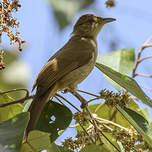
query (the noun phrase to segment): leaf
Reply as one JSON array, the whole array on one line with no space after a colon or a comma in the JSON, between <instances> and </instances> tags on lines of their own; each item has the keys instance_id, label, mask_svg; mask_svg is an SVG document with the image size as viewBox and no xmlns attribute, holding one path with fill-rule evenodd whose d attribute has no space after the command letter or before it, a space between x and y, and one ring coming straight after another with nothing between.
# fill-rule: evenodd
<instances>
[{"instance_id":1,"label":"leaf","mask_svg":"<svg viewBox=\"0 0 152 152\"><path fill-rule=\"evenodd\" d=\"M0 74L0 90L10 90L16 88L26 88L26 86L29 76L29 69L27 65L21 60L19 60L18 56L16 51L14 50L9 51L5 50L5 55L4 62L6 66L5 70L1 71ZM25 94L22 91L20 92L15 93L8 95L16 99L16 98L20 98Z\"/></svg>"},{"instance_id":2,"label":"leaf","mask_svg":"<svg viewBox=\"0 0 152 152\"><path fill-rule=\"evenodd\" d=\"M0 122L3 121L7 120L11 118L17 114L21 113L23 108L24 107L20 104L15 104L10 106L4 107L0 107ZM14 100L10 97L6 95L0 95L0 104L10 102Z\"/></svg>"},{"instance_id":3,"label":"leaf","mask_svg":"<svg viewBox=\"0 0 152 152\"><path fill-rule=\"evenodd\" d=\"M144 116L149 123L151 120L150 114L147 108L145 108L141 109L141 110L144 115Z\"/></svg>"},{"instance_id":4,"label":"leaf","mask_svg":"<svg viewBox=\"0 0 152 152\"><path fill-rule=\"evenodd\" d=\"M150 115L147 108L141 109L143 108L140 108L138 104L135 102L133 98L130 98L130 102L128 103L127 103L126 107L136 112L142 116L149 122L150 122L149 117L148 119L148 115Z\"/></svg>"},{"instance_id":5,"label":"leaf","mask_svg":"<svg viewBox=\"0 0 152 152\"><path fill-rule=\"evenodd\" d=\"M45 133L40 131L34 131L36 130L32 131L31 131L28 136L27 141L27 142L22 145L22 147L21 152L39 152L43 150L46 150L50 144L50 135L49 133Z\"/></svg>"},{"instance_id":6,"label":"leaf","mask_svg":"<svg viewBox=\"0 0 152 152\"><path fill-rule=\"evenodd\" d=\"M97 62L96 65L96 67L109 77L121 86L131 93L139 99L144 103L150 106L151 108L152 106L152 100L144 93L135 80L129 77L114 70L109 67L104 65Z\"/></svg>"},{"instance_id":7,"label":"leaf","mask_svg":"<svg viewBox=\"0 0 152 152\"><path fill-rule=\"evenodd\" d=\"M94 112L97 116L98 117L103 119L110 120L112 116L116 109L107 105L108 104L103 104L101 107L101 104L97 103L99 104L93 104L88 106L88 107L93 114ZM121 113L117 112L113 120L114 120L114 122L123 126L123 127L130 128L131 126L129 122L123 117ZM95 112L96 109L97 109L99 110ZM100 107L99 109L97 108Z\"/></svg>"},{"instance_id":8,"label":"leaf","mask_svg":"<svg viewBox=\"0 0 152 152\"><path fill-rule=\"evenodd\" d=\"M133 69L135 62L135 49L133 48L127 48L129 49L124 49L111 52L105 55L99 55L97 58L97 62L110 67L114 70L123 74L127 74L126 75L130 74L130 73ZM120 86L115 82L111 79L109 77L105 76L106 79L118 90L120 90Z\"/></svg>"},{"instance_id":9,"label":"leaf","mask_svg":"<svg viewBox=\"0 0 152 152\"><path fill-rule=\"evenodd\" d=\"M125 107L121 108L120 106L117 106L117 108L121 113L132 125L139 133L149 145L150 146L152 147L152 129L151 129L149 124L147 120L142 116L140 115L136 112L130 109Z\"/></svg>"},{"instance_id":10,"label":"leaf","mask_svg":"<svg viewBox=\"0 0 152 152\"><path fill-rule=\"evenodd\" d=\"M26 128L29 120L29 113L27 112L23 112L25 113L21 113L17 115L11 119L8 120L3 122L4 123L0 123L0 148L1 148L0 150L8 152L19 152L20 150L23 137L25 128Z\"/></svg>"},{"instance_id":11,"label":"leaf","mask_svg":"<svg viewBox=\"0 0 152 152\"><path fill-rule=\"evenodd\" d=\"M61 146L55 145L57 144L52 143L47 150L50 152L75 152L71 150L67 150L66 148L66 150Z\"/></svg>"},{"instance_id":12,"label":"leaf","mask_svg":"<svg viewBox=\"0 0 152 152\"><path fill-rule=\"evenodd\" d=\"M99 145L91 144L93 145L88 145L81 149L80 152L111 152L111 151L104 147L106 146L102 145L104 146Z\"/></svg>"},{"instance_id":13,"label":"leaf","mask_svg":"<svg viewBox=\"0 0 152 152\"><path fill-rule=\"evenodd\" d=\"M54 13L59 24L60 29L62 29L68 25L73 19L73 18L80 10L85 8L91 5L94 1L95 0L80 0L82 1L74 0L71 1L67 0L50 0L51 5L53 9Z\"/></svg>"},{"instance_id":14,"label":"leaf","mask_svg":"<svg viewBox=\"0 0 152 152\"><path fill-rule=\"evenodd\" d=\"M68 127L72 119L72 112L65 106L55 102L51 101L49 101L44 108L42 112L36 127L38 130L46 132L51 133L51 142L55 141L60 134Z\"/></svg>"},{"instance_id":15,"label":"leaf","mask_svg":"<svg viewBox=\"0 0 152 152\"><path fill-rule=\"evenodd\" d=\"M110 120L113 116L114 112L115 113L115 115L112 121L116 124L118 124L126 128L130 128L131 126L129 122L125 119L119 111L115 112L116 109L109 106L107 105L102 103L100 104L96 104L90 105L88 106L92 114L95 114L96 120L97 118L99 122L100 117L103 121L103 119L108 120ZM104 132L104 129L103 131L104 135L119 149L119 147L116 137L110 133ZM105 138L101 136L103 142L106 148L109 150L109 149L114 152L115 150L115 149ZM117 128L113 125L108 124L109 127L113 129L115 129ZM100 105L102 104L102 106ZM101 123L102 125L102 122Z\"/></svg>"}]
</instances>

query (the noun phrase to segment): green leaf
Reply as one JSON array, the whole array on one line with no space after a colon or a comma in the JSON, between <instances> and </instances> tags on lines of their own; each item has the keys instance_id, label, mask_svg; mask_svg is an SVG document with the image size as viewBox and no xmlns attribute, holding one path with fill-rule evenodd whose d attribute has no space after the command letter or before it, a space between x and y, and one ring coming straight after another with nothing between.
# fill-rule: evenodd
<instances>
[{"instance_id":1,"label":"green leaf","mask_svg":"<svg viewBox=\"0 0 152 152\"><path fill-rule=\"evenodd\" d=\"M101 104L96 104L90 105L88 106L92 114L96 113L95 114L96 116L96 120L97 118L99 122L100 117L102 119L101 124L102 124L103 119L108 120L110 120L113 116L114 112L115 114L115 115L112 121L116 124L118 124L126 128L130 128L131 126L129 122L125 119L119 111L116 111L116 109L107 105L103 103L102 102L102 107ZM120 147L118 144L116 137L110 133L104 132L103 130L104 135L119 149ZM101 136L103 142L105 146L105 148L109 150L109 149L114 152L115 150L115 149L105 138ZM113 129L116 129L114 125L112 125L108 124L109 127Z\"/></svg>"},{"instance_id":2,"label":"green leaf","mask_svg":"<svg viewBox=\"0 0 152 152\"><path fill-rule=\"evenodd\" d=\"M50 144L50 135L49 133L45 133L40 131L34 131L36 130L32 131L31 131L28 136L27 141L27 142L22 145L22 147L21 152L39 152L43 150L46 150Z\"/></svg>"},{"instance_id":3,"label":"green leaf","mask_svg":"<svg viewBox=\"0 0 152 152\"><path fill-rule=\"evenodd\" d=\"M97 62L110 67L118 72L120 72L120 73L128 75L133 69L135 62L135 49L133 48L127 48L129 49L125 49L114 51L104 55L103 54L98 56L97 58ZM118 90L120 90L120 86L115 82L111 79L109 77L105 76L106 79Z\"/></svg>"},{"instance_id":4,"label":"green leaf","mask_svg":"<svg viewBox=\"0 0 152 152\"><path fill-rule=\"evenodd\" d=\"M71 1L67 0L50 0L51 5L53 9L54 13L59 24L60 29L62 29L68 25L72 21L74 16L76 16L76 15L80 10L85 8L92 4L95 1L93 0L80 0L82 1L74 0Z\"/></svg>"},{"instance_id":5,"label":"green leaf","mask_svg":"<svg viewBox=\"0 0 152 152\"><path fill-rule=\"evenodd\" d=\"M0 122L3 121L7 120L11 118L17 114L22 112L23 106L20 104L16 104L9 106L5 107L1 107L0 110ZM0 95L0 104L9 102L13 101L13 99L5 94L4 95Z\"/></svg>"},{"instance_id":6,"label":"green leaf","mask_svg":"<svg viewBox=\"0 0 152 152\"><path fill-rule=\"evenodd\" d=\"M150 115L147 108L141 109L137 103L135 102L133 98L130 98L130 102L128 103L127 103L126 107L136 112L142 116L149 122L150 122ZM149 117L148 118L148 116L149 116Z\"/></svg>"},{"instance_id":7,"label":"green leaf","mask_svg":"<svg viewBox=\"0 0 152 152\"><path fill-rule=\"evenodd\" d=\"M25 128L26 128L29 120L29 113L27 112L23 112L25 113L21 113L17 115L11 119L8 120L3 122L4 123L0 123L0 150L8 152L19 152L20 150L23 137Z\"/></svg>"},{"instance_id":8,"label":"green leaf","mask_svg":"<svg viewBox=\"0 0 152 152\"><path fill-rule=\"evenodd\" d=\"M102 107L101 104L97 103L99 104L93 104L88 106L88 107L92 113L95 113L98 117L103 119L110 120L112 116L116 109L107 105L108 104L102 104ZM123 127L130 128L131 126L129 122L123 117L121 113L117 112L115 115L114 119L113 119L115 123L122 125ZM95 110L98 109L97 111Z\"/></svg>"},{"instance_id":9,"label":"green leaf","mask_svg":"<svg viewBox=\"0 0 152 152\"><path fill-rule=\"evenodd\" d=\"M55 102L51 101L49 101L44 108L42 112L36 127L38 130L46 132L51 133L51 142L55 141L56 140L58 136L60 136L63 131L68 127L72 119L72 112L65 106Z\"/></svg>"},{"instance_id":10,"label":"green leaf","mask_svg":"<svg viewBox=\"0 0 152 152\"><path fill-rule=\"evenodd\" d=\"M104 146L99 145L91 144L93 145L88 145L81 149L80 152L111 152L111 151L104 147L106 146L102 145Z\"/></svg>"},{"instance_id":11,"label":"green leaf","mask_svg":"<svg viewBox=\"0 0 152 152\"><path fill-rule=\"evenodd\" d=\"M5 49L5 55L4 62L6 66L6 68L5 69L0 71L0 90L5 90L3 91L10 90L16 88L26 88L26 86L29 76L29 69L27 65L21 60L19 60L17 52L15 50L7 51ZM25 94L22 91L21 92L13 93L12 93L8 95L16 99L20 98Z\"/></svg>"},{"instance_id":12,"label":"green leaf","mask_svg":"<svg viewBox=\"0 0 152 152\"><path fill-rule=\"evenodd\" d=\"M136 112L130 109L125 107L121 108L120 106L117 106L117 108L121 113L132 125L132 127L133 125L135 129L136 127L136 129L144 139L149 145L150 146L152 147L152 129L151 129L149 124L147 120L142 116L140 115Z\"/></svg>"},{"instance_id":13,"label":"green leaf","mask_svg":"<svg viewBox=\"0 0 152 152\"><path fill-rule=\"evenodd\" d=\"M71 150L67 150L66 148L66 150L61 146L55 145L57 144L52 143L47 150L50 152L75 152Z\"/></svg>"},{"instance_id":14,"label":"green leaf","mask_svg":"<svg viewBox=\"0 0 152 152\"><path fill-rule=\"evenodd\" d=\"M141 111L148 122L152 121L151 120L150 114L147 108L143 108L142 110L141 108Z\"/></svg>"},{"instance_id":15,"label":"green leaf","mask_svg":"<svg viewBox=\"0 0 152 152\"><path fill-rule=\"evenodd\" d=\"M144 93L135 80L129 77L114 70L109 67L104 65L97 62L96 65L96 67L109 77L121 86L131 93L139 99L144 103L150 106L151 108L152 106L152 100Z\"/></svg>"}]
</instances>

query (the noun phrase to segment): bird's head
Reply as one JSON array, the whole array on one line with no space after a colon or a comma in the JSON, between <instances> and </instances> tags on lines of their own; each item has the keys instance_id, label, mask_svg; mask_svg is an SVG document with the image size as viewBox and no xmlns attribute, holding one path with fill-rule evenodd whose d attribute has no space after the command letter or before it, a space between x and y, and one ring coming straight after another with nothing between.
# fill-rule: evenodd
<instances>
[{"instance_id":1,"label":"bird's head","mask_svg":"<svg viewBox=\"0 0 152 152\"><path fill-rule=\"evenodd\" d=\"M82 16L78 19L78 20L74 26L73 33L75 35L85 36L90 37L96 38L97 35L103 26L104 24L117 20L113 18L104 18L91 14L86 14Z\"/></svg>"}]
</instances>

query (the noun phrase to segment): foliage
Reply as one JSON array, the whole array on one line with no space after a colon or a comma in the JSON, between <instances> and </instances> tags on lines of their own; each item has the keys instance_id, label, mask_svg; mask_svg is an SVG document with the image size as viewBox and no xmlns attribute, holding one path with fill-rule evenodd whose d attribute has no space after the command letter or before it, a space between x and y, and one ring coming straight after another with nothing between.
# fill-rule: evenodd
<instances>
[{"instance_id":1,"label":"foliage","mask_svg":"<svg viewBox=\"0 0 152 152\"><path fill-rule=\"evenodd\" d=\"M151 47L148 40L141 48L139 51L137 60L135 57L135 48L128 48L111 52L105 55L99 55L97 59L96 66L100 71L104 73L105 79L118 91L114 92L106 89L101 90L99 94L95 94L83 91L80 91L92 97L89 101L85 101L89 105L80 110L63 97L57 94L55 97L60 103L54 102L54 99L50 100L45 106L38 121L36 128L32 131L29 134L26 141L24 139L24 133L30 118L29 113L27 111L29 105L29 101L25 104L21 104L26 99L31 99L32 97L27 93L26 97L18 100L20 103L12 105L6 106L9 102L17 101L15 96L10 96L0 91L0 150L12 152L38 152L46 149L49 152L72 152L76 151L83 152L90 152L95 151L100 152L109 152L113 151L128 152L152 152L152 125L149 112L147 108L143 109L135 102L139 100L150 107L152 107L152 101L141 88L134 78L139 75L136 71L137 67L141 62L147 58L140 58L141 54L146 47ZM89 6L95 1L93 0L84 0L80 3L79 1L75 0L71 2L67 0L60 1L50 0L51 5L53 9L61 29L68 25L71 22L72 16L80 10ZM11 12L14 10L16 12L20 6L17 0L11 1L4 0L0 3L1 27L3 30L0 32L7 32L12 42L17 41L20 45L24 42L18 38L18 30L14 35L9 29L15 27L18 25ZM58 146L55 142L58 137L63 133L70 124L72 120L72 116L75 121L75 126L77 133L76 137L70 137L64 140L63 144ZM0 73L0 79L1 89L9 90L13 88L26 87L26 82L10 84L8 81L4 81L3 72ZM8 66L19 58L15 55L6 51L6 59L5 64ZM72 114L69 108L62 104L62 100L70 104L78 111ZM106 0L106 7L111 7L115 6L115 0ZM0 69L4 69L3 60L3 51L0 54ZM70 3L72 11L63 6L67 5ZM97 99L99 102L95 104L91 104L89 103ZM21 97L21 93L17 91L17 97ZM6 6L10 6L10 13L8 9Z\"/></svg>"},{"instance_id":2,"label":"foliage","mask_svg":"<svg viewBox=\"0 0 152 152\"><path fill-rule=\"evenodd\" d=\"M138 105L135 102L133 97L126 92L125 94L119 93L115 93L111 91L105 90L101 90L100 95L93 95L96 97L90 100L100 99L104 99L106 101L96 104L90 105L86 108L81 111L76 112L73 117L76 121L77 136L74 140L71 138L65 139L61 147L53 143L59 135L68 127L70 123L72 118L72 114L70 110L66 107L62 105L52 101L48 102L43 111L41 115L38 123L36 129L41 131L32 131L29 135L27 141L22 145L21 152L32 151L48 150L61 151L72 151L76 149L80 149L80 152L96 150L101 151L124 151L124 149L127 151L140 151L148 149L151 150L152 136L152 130L148 111L144 109L140 109ZM14 105L10 111L9 118L7 112L6 113L5 118L1 119L2 122L0 126L0 130L3 130L3 134L0 134L3 137L1 143L1 147L4 149L7 143L9 145L7 147L13 151L17 151L21 146L21 140L23 137L24 131L29 119L28 113L24 112L17 115L23 108L21 105ZM100 64L101 54L97 61L97 67L108 76L117 83L135 96L140 100L151 107L151 100L147 96L141 89L136 81L123 74L119 73L120 72L124 73L126 69L133 68L132 63L134 58L127 60L128 64L123 64L120 62L117 63L117 67L121 67L116 71L107 66L102 64L104 60ZM117 51L104 56L108 61L112 55L114 61L118 60L121 61L121 58L129 59L130 53L132 53L131 49L121 50L123 55L117 55L121 53L121 51ZM4 103L10 101L9 97L5 95L0 95L1 99ZM115 88L115 84L108 80ZM18 137L20 142L15 142ZM6 139L11 139L9 144ZM17 109L17 113L12 111ZM1 118L3 115L1 112L0 114ZM4 133L8 134L4 137ZM128 52L123 54L123 51ZM15 132L18 133L20 132L20 134L15 134ZM7 107L2 108L5 110ZM12 125L11 122L15 122ZM13 139L11 131L13 133ZM131 65L130 67L127 65ZM14 130L17 129L18 131Z\"/></svg>"},{"instance_id":3,"label":"foliage","mask_svg":"<svg viewBox=\"0 0 152 152\"><path fill-rule=\"evenodd\" d=\"M94 1L95 0L81 0L81 2L80 2L77 0L70 1L68 0L57 0L59 1L54 0L50 0L51 5L53 9L55 15L59 25L60 29L62 29L68 25L72 21L73 17L74 16L78 13L77 12L91 5ZM70 7L65 7L65 6L69 6Z\"/></svg>"},{"instance_id":4,"label":"foliage","mask_svg":"<svg viewBox=\"0 0 152 152\"><path fill-rule=\"evenodd\" d=\"M21 40L18 35L21 33L18 32L18 28L19 22L17 22L17 20L13 15L14 13L12 12L17 12L20 6L21 8L21 5L20 5L18 0L11 0L13 1L6 0L2 0L0 3L0 37L1 37L3 32L6 32L8 36L10 39L10 44L12 44L16 42L18 42L19 46L18 48L21 52L22 48L22 44L26 41ZM15 31L13 34L13 29L15 29Z\"/></svg>"}]
</instances>

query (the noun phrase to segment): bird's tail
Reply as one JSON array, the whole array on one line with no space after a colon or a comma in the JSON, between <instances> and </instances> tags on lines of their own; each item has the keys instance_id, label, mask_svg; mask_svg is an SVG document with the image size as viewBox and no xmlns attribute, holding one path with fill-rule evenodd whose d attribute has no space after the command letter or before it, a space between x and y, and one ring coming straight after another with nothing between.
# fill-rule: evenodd
<instances>
[{"instance_id":1,"label":"bird's tail","mask_svg":"<svg viewBox=\"0 0 152 152\"><path fill-rule=\"evenodd\" d=\"M47 92L40 96L39 96L37 92L36 95L35 95L31 104L28 110L29 113L30 111L30 119L27 127L25 132L25 136L24 139L26 140L27 137L29 132L32 130L34 130L36 126L38 120L43 109L45 105L49 100L49 98L55 94L57 90L56 87L52 87L47 91L45 91Z\"/></svg>"}]
</instances>

